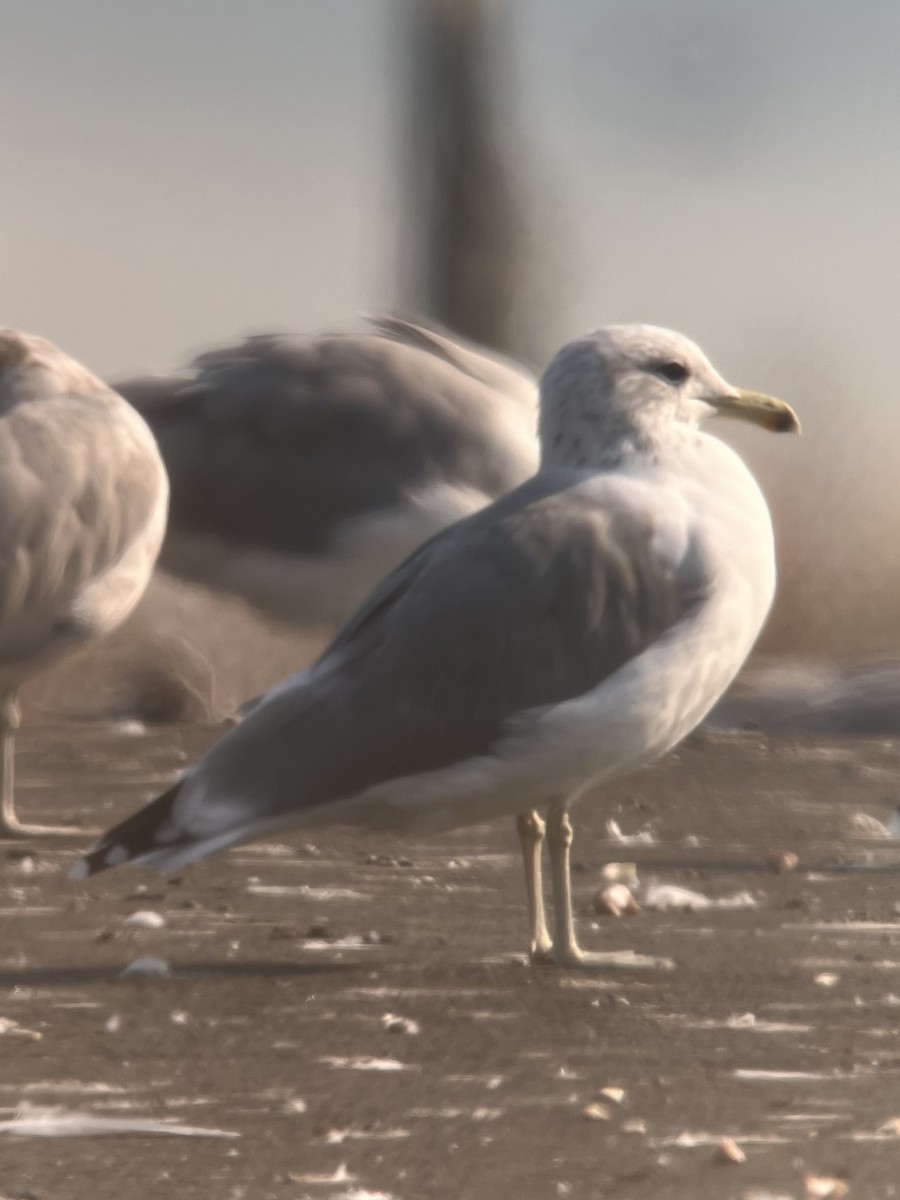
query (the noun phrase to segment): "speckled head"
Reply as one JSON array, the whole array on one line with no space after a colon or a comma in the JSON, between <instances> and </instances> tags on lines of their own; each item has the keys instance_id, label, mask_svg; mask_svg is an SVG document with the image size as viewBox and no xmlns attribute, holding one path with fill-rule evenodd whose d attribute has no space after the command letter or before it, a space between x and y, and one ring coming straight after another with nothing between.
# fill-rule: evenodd
<instances>
[{"instance_id":1,"label":"speckled head","mask_svg":"<svg viewBox=\"0 0 900 1200\"><path fill-rule=\"evenodd\" d=\"M540 432L543 462L563 462L575 466L603 466L621 461L623 453L652 451L661 434L677 425L694 428L701 420L716 413L749 421L778 432L799 431L799 420L787 404L774 398L733 388L715 370L698 346L687 338L672 331L648 325L611 325L563 347L547 366L541 381Z\"/></svg>"}]
</instances>

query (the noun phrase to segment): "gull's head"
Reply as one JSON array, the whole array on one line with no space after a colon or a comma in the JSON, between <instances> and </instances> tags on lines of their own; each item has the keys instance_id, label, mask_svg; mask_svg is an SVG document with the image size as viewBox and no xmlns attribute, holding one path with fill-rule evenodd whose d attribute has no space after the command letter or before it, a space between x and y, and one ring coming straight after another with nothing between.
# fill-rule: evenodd
<instances>
[{"instance_id":1,"label":"gull's head","mask_svg":"<svg viewBox=\"0 0 900 1200\"><path fill-rule=\"evenodd\" d=\"M585 465L617 455L625 442L637 448L652 445L662 433L674 426L696 427L702 419L717 414L743 420L776 432L799 432L799 420L787 403L765 395L732 387L720 376L697 345L676 332L648 325L612 325L564 346L546 368L541 381L541 441L545 461L565 461L573 465Z\"/></svg>"},{"instance_id":2,"label":"gull's head","mask_svg":"<svg viewBox=\"0 0 900 1200\"><path fill-rule=\"evenodd\" d=\"M108 389L99 379L52 343L43 338L10 328L0 328L0 406L28 399L58 395L93 395L106 393Z\"/></svg>"}]
</instances>

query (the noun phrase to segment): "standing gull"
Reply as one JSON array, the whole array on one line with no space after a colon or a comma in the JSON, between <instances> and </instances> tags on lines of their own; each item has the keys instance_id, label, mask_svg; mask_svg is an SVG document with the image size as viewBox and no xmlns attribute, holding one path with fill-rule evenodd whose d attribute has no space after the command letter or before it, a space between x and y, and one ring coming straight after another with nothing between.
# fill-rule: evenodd
<instances>
[{"instance_id":1,"label":"standing gull","mask_svg":"<svg viewBox=\"0 0 900 1200\"><path fill-rule=\"evenodd\" d=\"M154 439L143 420L123 399L74 360L43 339L7 329L0 330L0 724L0 836L20 836L67 831L20 824L14 810L14 736L19 724L18 691L28 677L66 652L115 629L135 607L147 584L164 534L168 492L166 476Z\"/></svg>"},{"instance_id":2,"label":"standing gull","mask_svg":"<svg viewBox=\"0 0 900 1200\"><path fill-rule=\"evenodd\" d=\"M445 829L516 813L525 864L532 959L568 966L604 965L622 958L583 952L575 939L570 886L571 805L605 781L658 758L696 726L735 676L761 629L775 590L773 535L766 504L752 476L732 449L699 429L700 420L717 412L779 431L798 430L797 418L786 403L728 386L693 343L670 331L641 325L611 327L562 348L541 379L539 473L516 490L432 539L381 583L312 668L277 688L165 794L106 834L74 871L76 878L131 860L174 870L212 851L292 827L337 823L414 833ZM541 845L546 833L552 870L556 933L547 931L541 882Z\"/></svg>"},{"instance_id":3,"label":"standing gull","mask_svg":"<svg viewBox=\"0 0 900 1200\"><path fill-rule=\"evenodd\" d=\"M428 537L526 480L537 469L537 385L525 370L436 331L387 316L374 321L369 332L311 338L262 336L199 357L186 375L121 381L115 385L141 412L155 433L172 483L171 512L160 565L175 575L242 597L271 616L293 624L336 626L354 611L375 584Z\"/></svg>"}]
</instances>

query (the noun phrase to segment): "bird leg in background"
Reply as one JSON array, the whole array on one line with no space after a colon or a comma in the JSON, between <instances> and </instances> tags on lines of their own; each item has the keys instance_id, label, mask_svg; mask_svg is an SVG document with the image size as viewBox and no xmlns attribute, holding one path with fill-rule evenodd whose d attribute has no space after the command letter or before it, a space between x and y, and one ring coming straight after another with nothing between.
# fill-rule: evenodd
<instances>
[{"instance_id":1,"label":"bird leg in background","mask_svg":"<svg viewBox=\"0 0 900 1200\"><path fill-rule=\"evenodd\" d=\"M545 822L535 810L518 815L516 822L523 855L530 930L530 958L532 962L553 963L553 944L546 925L541 870L541 854L545 831Z\"/></svg>"},{"instance_id":2,"label":"bird leg in background","mask_svg":"<svg viewBox=\"0 0 900 1200\"><path fill-rule=\"evenodd\" d=\"M624 968L660 968L669 969L674 966L673 960L636 954L632 951L598 953L584 951L578 946L575 934L571 898L570 849L573 838L573 829L566 810L562 805L554 805L548 810L546 829L552 872L554 899L555 937L553 947L554 961L560 966L583 969Z\"/></svg>"},{"instance_id":3,"label":"bird leg in background","mask_svg":"<svg viewBox=\"0 0 900 1200\"><path fill-rule=\"evenodd\" d=\"M22 824L16 816L14 805L14 764L15 736L20 724L20 712L15 696L5 696L0 703L0 771L2 775L0 782L0 838L12 838L54 835L58 836L79 835L84 836L85 831L77 828L30 825Z\"/></svg>"}]
</instances>

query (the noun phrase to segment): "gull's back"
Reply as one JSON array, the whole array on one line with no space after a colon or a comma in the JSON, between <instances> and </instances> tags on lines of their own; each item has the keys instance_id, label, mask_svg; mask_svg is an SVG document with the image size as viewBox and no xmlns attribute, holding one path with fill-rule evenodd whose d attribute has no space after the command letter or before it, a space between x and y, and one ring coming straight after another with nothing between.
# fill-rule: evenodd
<instances>
[{"instance_id":1,"label":"gull's back","mask_svg":"<svg viewBox=\"0 0 900 1200\"><path fill-rule=\"evenodd\" d=\"M388 570L435 532L522 482L537 468L536 381L524 370L440 333L394 318L379 318L366 333L305 338L262 336L199 357L187 375L129 381L117 386L141 411L158 439L172 485L170 526L161 563L176 574L243 596L270 613L293 622L341 620Z\"/></svg>"}]
</instances>

